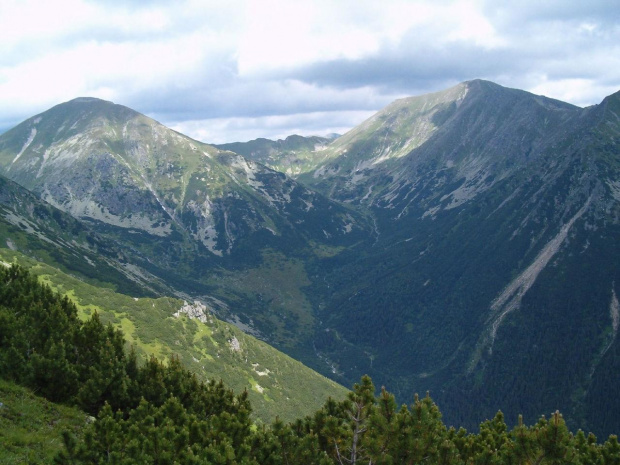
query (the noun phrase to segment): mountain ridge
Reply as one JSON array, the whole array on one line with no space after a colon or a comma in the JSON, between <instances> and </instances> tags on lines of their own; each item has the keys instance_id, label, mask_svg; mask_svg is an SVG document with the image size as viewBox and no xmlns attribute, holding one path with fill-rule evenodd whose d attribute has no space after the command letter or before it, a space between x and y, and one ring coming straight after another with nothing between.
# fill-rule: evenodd
<instances>
[{"instance_id":1,"label":"mountain ridge","mask_svg":"<svg viewBox=\"0 0 620 465\"><path fill-rule=\"evenodd\" d=\"M243 143L233 143L214 145L218 148L235 152L290 176L294 176L303 172L307 165L313 158L315 153L321 151L337 137L329 137L311 136L305 137L297 135L293 135L274 141L263 138L257 139Z\"/></svg>"},{"instance_id":2,"label":"mountain ridge","mask_svg":"<svg viewBox=\"0 0 620 465\"><path fill-rule=\"evenodd\" d=\"M230 195L253 202L253 210L263 204L279 203L283 209L295 210L296 214L312 213L312 203L318 200L314 194L273 172L230 152L221 151L183 136L132 110L100 100L79 98L31 118L3 136L0 153L13 152L18 144L21 148L15 157L5 156L0 158L5 174L29 189L39 193L46 201L78 217L100 220L120 227L140 229L152 235L169 236L175 230L191 234L216 256L230 251L234 245L235 235L232 229L226 227L223 236L214 222L213 214L225 197ZM264 221L265 211L254 210L256 219L247 225L252 229L271 230L274 235L280 234L271 220ZM77 106L81 111L70 121L57 121ZM86 120L80 128L68 133L66 127L77 125ZM207 182L208 194L199 188L201 182ZM289 198L292 192L302 196L301 201ZM50 125L56 130L54 135L48 134ZM130 196L124 204L119 197ZM327 229L332 236L338 231ZM91 174L84 178L84 169ZM241 190L229 186L237 184Z\"/></svg>"}]
</instances>

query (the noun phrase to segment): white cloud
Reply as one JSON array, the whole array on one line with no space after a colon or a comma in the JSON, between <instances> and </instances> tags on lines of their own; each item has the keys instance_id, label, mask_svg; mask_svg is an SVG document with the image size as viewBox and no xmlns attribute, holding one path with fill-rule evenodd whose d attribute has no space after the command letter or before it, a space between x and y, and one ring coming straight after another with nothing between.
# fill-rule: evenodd
<instances>
[{"instance_id":1,"label":"white cloud","mask_svg":"<svg viewBox=\"0 0 620 465\"><path fill-rule=\"evenodd\" d=\"M277 69L304 66L314 62L338 59L358 60L380 52L382 47L398 44L407 35L417 30L426 34L435 30L434 39L441 43L469 41L488 48L503 45L504 41L498 37L492 25L483 15L477 2L461 0L450 2L387 0L381 2L361 1L338 1L320 0L311 2L295 0L251 0L245 16L245 27L239 49L239 69L242 75L267 72Z\"/></svg>"},{"instance_id":2,"label":"white cloud","mask_svg":"<svg viewBox=\"0 0 620 465\"><path fill-rule=\"evenodd\" d=\"M444 17L449 17L456 21L446 38L448 42L470 41L479 46L486 48L496 48L508 45L507 41L503 38L499 36L495 28L489 20L482 12L477 2L465 1L458 1L451 5L443 8L441 15Z\"/></svg>"},{"instance_id":3,"label":"white cloud","mask_svg":"<svg viewBox=\"0 0 620 465\"><path fill-rule=\"evenodd\" d=\"M250 0L245 15L245 26L239 46L239 69L242 75L282 68L289 68L313 62L337 57L358 58L368 52L377 50L381 31L374 31L360 25L347 21L349 8L364 8L364 3L356 5L351 2L280 0Z\"/></svg>"},{"instance_id":4,"label":"white cloud","mask_svg":"<svg viewBox=\"0 0 620 465\"><path fill-rule=\"evenodd\" d=\"M4 0L0 5L0 28L3 38L3 48L17 47L21 44L33 40L50 39L67 34L98 22L98 7L79 0L41 1L32 0ZM45 47L45 42L40 44Z\"/></svg>"},{"instance_id":5,"label":"white cloud","mask_svg":"<svg viewBox=\"0 0 620 465\"><path fill-rule=\"evenodd\" d=\"M86 94L96 96L97 90L103 87L116 89L110 97L122 99L124 93L173 85L182 86L187 85L198 72L207 59L204 52L208 48L209 42L216 42L205 35L190 35L163 41L111 43L90 41L81 43L73 47L53 52L32 61L24 61L13 67L1 68L0 73L0 94L5 96L5 103L9 105L17 105L21 103L31 104L36 101L52 102Z\"/></svg>"},{"instance_id":6,"label":"white cloud","mask_svg":"<svg viewBox=\"0 0 620 465\"><path fill-rule=\"evenodd\" d=\"M194 133L216 137L218 142L258 137L261 129L277 135L314 129L321 122L312 116L378 110L394 98L440 89L466 79L483 78L583 105L596 103L620 87L620 14L615 1L524 0L520 2L481 0L341 0L224 0L169 2L160 1L6 0L0 3L0 120L9 125L75 96L94 96L124 104L178 127L197 128L195 120L213 124L213 129L191 129ZM329 132L334 124L326 117L323 132ZM351 117L348 124L360 122Z\"/></svg>"},{"instance_id":7,"label":"white cloud","mask_svg":"<svg viewBox=\"0 0 620 465\"><path fill-rule=\"evenodd\" d=\"M617 86L599 84L592 79L573 78L549 80L546 76L539 76L538 83L529 89L532 93L549 96L551 95L555 98L560 100L574 103L576 105L584 107L599 101L601 95L609 95L619 90Z\"/></svg>"}]
</instances>

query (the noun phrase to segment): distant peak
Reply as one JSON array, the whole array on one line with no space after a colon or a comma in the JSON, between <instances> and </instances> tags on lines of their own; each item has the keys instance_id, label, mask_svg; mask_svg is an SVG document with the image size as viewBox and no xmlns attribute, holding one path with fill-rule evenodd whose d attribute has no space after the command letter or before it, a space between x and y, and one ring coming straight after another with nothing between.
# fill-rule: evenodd
<instances>
[{"instance_id":1,"label":"distant peak","mask_svg":"<svg viewBox=\"0 0 620 465\"><path fill-rule=\"evenodd\" d=\"M512 90L494 82L486 80L480 79L476 79L472 80L466 81L459 85L468 88L466 89L472 90L477 89L483 91L500 91L504 90L508 91Z\"/></svg>"},{"instance_id":2,"label":"distant peak","mask_svg":"<svg viewBox=\"0 0 620 465\"><path fill-rule=\"evenodd\" d=\"M99 102L112 103L114 102L109 102L98 98L90 97L78 97L68 102L71 103L90 103Z\"/></svg>"},{"instance_id":3,"label":"distant peak","mask_svg":"<svg viewBox=\"0 0 620 465\"><path fill-rule=\"evenodd\" d=\"M54 107L50 110L65 110L83 112L81 111L95 112L95 114L100 114L109 116L114 115L121 117L132 117L138 115L140 113L128 107L109 101L93 97L78 97L60 104Z\"/></svg>"},{"instance_id":4,"label":"distant peak","mask_svg":"<svg viewBox=\"0 0 620 465\"><path fill-rule=\"evenodd\" d=\"M491 81L478 78L470 80L466 81L465 81L461 84L466 85L485 85L490 86L501 87L503 87L498 84Z\"/></svg>"}]
</instances>

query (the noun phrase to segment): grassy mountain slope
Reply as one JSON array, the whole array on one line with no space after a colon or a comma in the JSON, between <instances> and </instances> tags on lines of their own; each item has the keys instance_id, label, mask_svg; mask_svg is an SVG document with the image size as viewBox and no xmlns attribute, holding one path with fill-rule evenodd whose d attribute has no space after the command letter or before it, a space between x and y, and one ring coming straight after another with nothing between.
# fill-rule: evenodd
<instances>
[{"instance_id":1,"label":"grassy mountain slope","mask_svg":"<svg viewBox=\"0 0 620 465\"><path fill-rule=\"evenodd\" d=\"M15 465L27 463L52 463L53 458L62 448L62 431L68 431L80 438L83 429L89 420L86 414L77 409L55 404L44 399L27 389L1 379L0 381L0 463L7 465Z\"/></svg>"},{"instance_id":2,"label":"grassy mountain slope","mask_svg":"<svg viewBox=\"0 0 620 465\"><path fill-rule=\"evenodd\" d=\"M129 343L134 344L139 354L145 357L153 355L162 360L177 354L185 366L196 373L201 379L221 379L236 392L248 391L256 418L268 424L278 415L283 421L290 421L317 410L329 396L340 399L348 392L345 388L327 379L261 341L243 332L231 324L218 320L209 309L199 304L188 304L174 298L136 298L119 294L109 289L92 286L47 265L36 262L12 250L0 249L0 259L6 263L16 262L29 267L30 271L55 290L70 297L77 304L81 317L86 318L96 311L104 323L110 322L122 330Z\"/></svg>"}]
</instances>

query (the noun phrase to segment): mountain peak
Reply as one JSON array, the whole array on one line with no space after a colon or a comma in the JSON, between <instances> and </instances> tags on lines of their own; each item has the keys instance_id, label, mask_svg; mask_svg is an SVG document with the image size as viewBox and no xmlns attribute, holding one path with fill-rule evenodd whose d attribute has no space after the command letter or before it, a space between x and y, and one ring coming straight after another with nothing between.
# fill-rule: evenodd
<instances>
[{"instance_id":1,"label":"mountain peak","mask_svg":"<svg viewBox=\"0 0 620 465\"><path fill-rule=\"evenodd\" d=\"M400 102L426 101L449 102L455 100L461 100L470 92L486 92L511 91L516 89L507 88L491 81L480 79L474 79L472 80L464 81L446 89L419 95L407 97L397 100L393 103Z\"/></svg>"},{"instance_id":2,"label":"mountain peak","mask_svg":"<svg viewBox=\"0 0 620 465\"><path fill-rule=\"evenodd\" d=\"M416 189L416 173L423 166L443 166L449 169L450 181L456 184L471 183L465 192L457 189L443 193L446 198L458 199L452 203L433 206L439 208L455 208L492 185L492 180L501 177L536 158L548 144L550 137L561 136L581 110L573 105L521 90L504 87L490 81L477 79L460 83L446 90L397 100L331 144L327 151L321 153L321 164L301 179L320 189L322 184L329 186L328 192L340 200L360 202L359 192L368 193L361 199L369 204L385 205L395 209L399 198L406 204L409 194ZM395 166L400 166L397 177L392 175ZM392 179L387 184L377 179ZM331 178L337 179L335 189ZM474 187L472 178L477 180Z\"/></svg>"},{"instance_id":3,"label":"mountain peak","mask_svg":"<svg viewBox=\"0 0 620 465\"><path fill-rule=\"evenodd\" d=\"M602 107L611 107L616 115L619 114L616 112L620 111L620 90L604 98L600 105Z\"/></svg>"},{"instance_id":4,"label":"mountain peak","mask_svg":"<svg viewBox=\"0 0 620 465\"><path fill-rule=\"evenodd\" d=\"M472 80L464 81L458 85L470 87L474 87L476 86L482 88L489 88L501 89L505 87L492 81L477 78Z\"/></svg>"},{"instance_id":5,"label":"mountain peak","mask_svg":"<svg viewBox=\"0 0 620 465\"><path fill-rule=\"evenodd\" d=\"M86 103L103 102L113 104L113 102L111 102L101 99L93 97L78 97L76 98L71 100L65 103Z\"/></svg>"},{"instance_id":6,"label":"mountain peak","mask_svg":"<svg viewBox=\"0 0 620 465\"><path fill-rule=\"evenodd\" d=\"M597 122L600 131L615 139L620 135L620 91L618 91L606 97L599 105L595 105L586 109L589 114L593 115Z\"/></svg>"},{"instance_id":7,"label":"mountain peak","mask_svg":"<svg viewBox=\"0 0 620 465\"><path fill-rule=\"evenodd\" d=\"M109 101L93 97L78 97L55 106L38 116L44 116L48 114L53 115L72 117L81 112L87 112L91 116L104 116L111 119L124 118L130 118L138 116L142 114L128 107Z\"/></svg>"}]
</instances>

